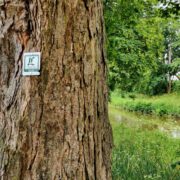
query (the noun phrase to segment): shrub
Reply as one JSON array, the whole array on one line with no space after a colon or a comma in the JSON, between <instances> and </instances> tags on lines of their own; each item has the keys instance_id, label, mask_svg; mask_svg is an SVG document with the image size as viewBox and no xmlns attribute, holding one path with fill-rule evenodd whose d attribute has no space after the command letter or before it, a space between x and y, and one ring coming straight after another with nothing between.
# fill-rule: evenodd
<instances>
[{"instance_id":1,"label":"shrub","mask_svg":"<svg viewBox=\"0 0 180 180\"><path fill-rule=\"evenodd\" d=\"M175 81L173 85L173 92L179 92L180 94L180 81Z\"/></svg>"}]
</instances>

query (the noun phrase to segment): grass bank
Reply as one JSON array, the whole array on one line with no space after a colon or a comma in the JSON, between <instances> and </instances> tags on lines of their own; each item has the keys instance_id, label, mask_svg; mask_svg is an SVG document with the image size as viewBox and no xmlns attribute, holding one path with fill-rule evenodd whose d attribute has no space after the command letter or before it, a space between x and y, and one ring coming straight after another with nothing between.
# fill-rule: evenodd
<instances>
[{"instance_id":1,"label":"grass bank","mask_svg":"<svg viewBox=\"0 0 180 180\"><path fill-rule=\"evenodd\" d=\"M113 150L113 157L112 174L114 180L156 180L180 180L180 171L177 167L173 169L171 166L171 164L180 160L180 140L171 138L162 133L155 131L146 131L141 129L129 127L115 122L111 120L113 131L114 140L115 146Z\"/></svg>"},{"instance_id":2,"label":"grass bank","mask_svg":"<svg viewBox=\"0 0 180 180\"><path fill-rule=\"evenodd\" d=\"M123 94L123 95L118 92L113 92L111 95L111 105L121 108L131 111L136 111L148 114L153 114L161 116L171 116L180 117L180 94L176 93L163 95L159 96L152 96L152 97L141 95L133 95Z\"/></svg>"}]
</instances>

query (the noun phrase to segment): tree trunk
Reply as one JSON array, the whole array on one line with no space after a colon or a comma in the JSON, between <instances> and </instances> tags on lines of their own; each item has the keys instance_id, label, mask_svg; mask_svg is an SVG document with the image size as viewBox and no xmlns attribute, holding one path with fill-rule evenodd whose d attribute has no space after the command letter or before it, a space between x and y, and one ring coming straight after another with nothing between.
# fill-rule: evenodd
<instances>
[{"instance_id":1,"label":"tree trunk","mask_svg":"<svg viewBox=\"0 0 180 180\"><path fill-rule=\"evenodd\" d=\"M107 70L104 53L104 31L103 10L101 0L33 0L29 1L25 0L0 0L0 180L69 180L84 179L111 180L111 161L112 135L111 129L108 118L106 75ZM22 76L22 56L24 52L41 52L42 57L41 72L41 76Z\"/></svg>"},{"instance_id":2,"label":"tree trunk","mask_svg":"<svg viewBox=\"0 0 180 180\"><path fill-rule=\"evenodd\" d=\"M171 73L169 71L168 74L168 80L167 93L171 93L172 87ZM169 67L172 62L172 48L170 44L168 46L168 63Z\"/></svg>"}]
</instances>

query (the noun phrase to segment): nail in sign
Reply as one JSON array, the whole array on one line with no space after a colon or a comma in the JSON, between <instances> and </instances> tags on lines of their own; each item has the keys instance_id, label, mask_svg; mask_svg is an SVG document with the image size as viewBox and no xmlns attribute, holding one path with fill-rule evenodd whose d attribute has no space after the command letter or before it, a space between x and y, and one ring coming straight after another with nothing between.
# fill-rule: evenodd
<instances>
[{"instance_id":1,"label":"nail in sign","mask_svg":"<svg viewBox=\"0 0 180 180\"><path fill-rule=\"evenodd\" d=\"M26 52L28 53L24 53L23 56L23 70L22 75L25 76L29 76L40 75L40 65L41 53L39 52Z\"/></svg>"}]
</instances>

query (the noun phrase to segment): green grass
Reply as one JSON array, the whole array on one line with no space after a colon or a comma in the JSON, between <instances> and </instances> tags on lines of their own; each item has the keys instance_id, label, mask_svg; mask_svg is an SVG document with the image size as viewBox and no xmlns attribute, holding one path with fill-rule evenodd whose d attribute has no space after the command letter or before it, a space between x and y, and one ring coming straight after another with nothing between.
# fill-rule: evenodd
<instances>
[{"instance_id":1,"label":"green grass","mask_svg":"<svg viewBox=\"0 0 180 180\"><path fill-rule=\"evenodd\" d=\"M114 142L115 146L113 150L113 157L112 174L114 180L142 180L146 179L151 180L180 180L180 169L172 169L171 164L179 160L180 160L180 140L171 138L164 134L157 131L147 131L137 128L128 127L124 125L118 123L113 120L111 120L113 130Z\"/></svg>"},{"instance_id":2,"label":"green grass","mask_svg":"<svg viewBox=\"0 0 180 180\"><path fill-rule=\"evenodd\" d=\"M163 95L161 96L155 96L151 97L140 95L127 95L127 94L122 96L120 93L116 92L113 92L111 96L111 105L121 108L131 111L138 111L143 113L159 115L160 116L171 116L180 117L180 94L176 93Z\"/></svg>"}]
</instances>

